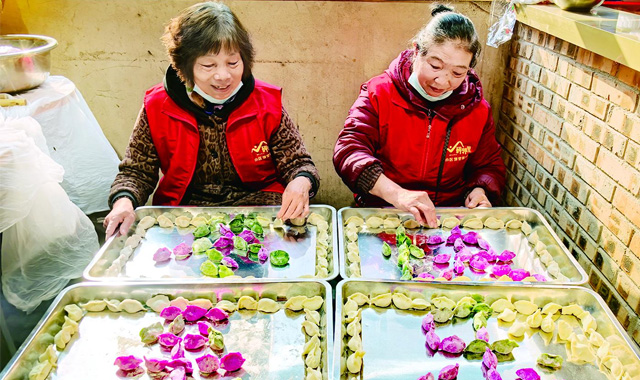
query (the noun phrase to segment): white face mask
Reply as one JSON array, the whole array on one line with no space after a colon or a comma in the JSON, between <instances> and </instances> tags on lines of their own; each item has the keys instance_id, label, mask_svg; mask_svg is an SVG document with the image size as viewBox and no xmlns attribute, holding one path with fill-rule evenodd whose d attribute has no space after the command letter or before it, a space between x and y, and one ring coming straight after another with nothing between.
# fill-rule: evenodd
<instances>
[{"instance_id":1,"label":"white face mask","mask_svg":"<svg viewBox=\"0 0 640 380\"><path fill-rule=\"evenodd\" d=\"M207 94L195 84L194 85L193 91L197 93L201 96L206 100L211 103L219 105L223 104L229 99L236 95L237 93L243 85L242 81L241 81L236 89L232 92L230 96L224 99L217 99Z\"/></svg>"},{"instance_id":2,"label":"white face mask","mask_svg":"<svg viewBox=\"0 0 640 380\"><path fill-rule=\"evenodd\" d=\"M451 95L453 91L446 92L439 96L435 97L429 95L420 84L415 70L410 76L408 80L409 83L422 97L431 102L434 102L445 99Z\"/></svg>"}]
</instances>

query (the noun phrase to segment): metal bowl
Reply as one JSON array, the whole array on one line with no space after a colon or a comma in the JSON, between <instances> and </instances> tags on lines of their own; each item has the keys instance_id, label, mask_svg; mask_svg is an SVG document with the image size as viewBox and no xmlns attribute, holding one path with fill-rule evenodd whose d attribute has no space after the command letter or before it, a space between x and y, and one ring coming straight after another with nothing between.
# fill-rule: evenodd
<instances>
[{"instance_id":1,"label":"metal bowl","mask_svg":"<svg viewBox=\"0 0 640 380\"><path fill-rule=\"evenodd\" d=\"M0 92L13 92L22 91L34 88L38 86L48 78L50 70L50 51L57 46L57 41L53 38L45 36L35 35L4 35L0 37Z\"/></svg>"},{"instance_id":2,"label":"metal bowl","mask_svg":"<svg viewBox=\"0 0 640 380\"><path fill-rule=\"evenodd\" d=\"M577 11L588 12L593 8L602 4L605 0L553 0L553 2L563 10L572 11Z\"/></svg>"}]
</instances>

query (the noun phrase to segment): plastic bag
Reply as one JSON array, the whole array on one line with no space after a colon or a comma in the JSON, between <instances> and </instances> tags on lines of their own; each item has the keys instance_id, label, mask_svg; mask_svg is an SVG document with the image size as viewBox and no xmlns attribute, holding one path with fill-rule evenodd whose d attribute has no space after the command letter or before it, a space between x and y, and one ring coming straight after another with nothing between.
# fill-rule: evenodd
<instances>
[{"instance_id":1,"label":"plastic bag","mask_svg":"<svg viewBox=\"0 0 640 380\"><path fill-rule=\"evenodd\" d=\"M548 0L512 0L507 2L503 1L494 1L492 2L490 19L495 22L490 26L487 39L487 46L496 47L510 40L512 37L516 21L516 13L515 4L535 4L545 2ZM500 15L499 19L495 20L498 16Z\"/></svg>"},{"instance_id":2,"label":"plastic bag","mask_svg":"<svg viewBox=\"0 0 640 380\"><path fill-rule=\"evenodd\" d=\"M44 141L38 124L31 118L7 121L0 117L0 230L3 234L2 245L2 285L5 298L20 310L31 312L43 301L55 297L66 285L70 279L79 277L99 247L97 234L91 221L69 198L60 185L65 171L39 148L35 141Z\"/></svg>"}]
</instances>

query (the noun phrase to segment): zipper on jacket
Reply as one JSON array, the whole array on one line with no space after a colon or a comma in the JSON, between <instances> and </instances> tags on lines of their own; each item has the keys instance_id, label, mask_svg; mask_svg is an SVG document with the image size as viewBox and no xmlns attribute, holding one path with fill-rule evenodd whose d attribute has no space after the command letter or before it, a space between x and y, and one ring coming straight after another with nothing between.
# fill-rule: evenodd
<instances>
[{"instance_id":1,"label":"zipper on jacket","mask_svg":"<svg viewBox=\"0 0 640 380\"><path fill-rule=\"evenodd\" d=\"M428 164L429 155L430 147L430 135L432 127L432 124L434 116L433 111L429 109L427 110L428 124L428 128L426 136L426 148L423 155L423 164L421 169L420 178L421 182L426 180L426 176Z\"/></svg>"}]
</instances>

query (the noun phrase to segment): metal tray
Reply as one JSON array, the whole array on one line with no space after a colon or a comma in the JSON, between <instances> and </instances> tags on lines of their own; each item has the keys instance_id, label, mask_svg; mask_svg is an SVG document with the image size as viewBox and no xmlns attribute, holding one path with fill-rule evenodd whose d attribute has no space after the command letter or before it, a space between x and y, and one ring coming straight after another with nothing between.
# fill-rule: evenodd
<instances>
[{"instance_id":1,"label":"metal tray","mask_svg":"<svg viewBox=\"0 0 640 380\"><path fill-rule=\"evenodd\" d=\"M324 380L330 378L333 343L332 329L333 325L332 294L331 287L325 281L305 280L286 282L277 282L270 280L262 280L257 282L224 284L195 282L178 284L144 283L123 283L115 284L83 283L66 288L54 301L45 315L0 375L0 379L15 380L28 379L28 374L38 357L53 340L53 335L59 330L65 314L63 307L72 303L84 302L94 299L119 299L132 298L143 302L153 295L166 294L171 298L182 296L188 299L200 298L237 300L241 295L264 296L283 300L297 295L322 296L325 301L320 311L323 354L321 366ZM303 379L305 372L305 362L301 355L305 340L301 325L305 318L305 312L294 312L282 310L272 314L243 310L232 313L229 324L223 329L226 351L239 351L247 359L242 369L226 377L216 375L215 379L229 379L237 377L244 379ZM137 336L141 328L163 319L154 311L131 314L124 313L98 312L86 313L79 325L79 329L63 351L59 352L58 366L47 379L76 380L90 377L97 380L118 378L113 362L117 356L128 355L160 357L158 344L146 348ZM193 359L204 354L185 351L187 359ZM150 379L146 374L138 379Z\"/></svg>"},{"instance_id":2,"label":"metal tray","mask_svg":"<svg viewBox=\"0 0 640 380\"><path fill-rule=\"evenodd\" d=\"M106 272L114 260L118 258L127 238L134 234L135 224L126 236L115 235L107 239L83 273L85 279L91 281L148 281L181 282L187 279L191 280L216 281L215 278L206 277L200 274L200 265L207 259L206 255L192 255L188 260L178 261L171 259L168 263L157 264L151 259L158 248L165 247L170 249L183 242L190 245L193 241L193 227L184 229L175 227L171 229L160 228L157 224L147 230L145 236L136 248L118 276L111 276ZM315 226L307 224L306 233L293 237L293 230L286 226L284 231L265 228L265 242L269 249L283 249L290 254L290 262L286 267L280 268L247 260L233 253L230 254L241 266L234 273L242 277L291 279L316 276L316 242L317 230ZM280 208L275 206L236 207L141 207L136 209L137 221L148 215L156 217L166 212L189 212L195 215L204 212L212 214L221 212L233 215L239 213L256 213L275 216ZM339 274L337 246L336 209L327 205L310 205L310 212L318 213L326 219L329 225L330 252L328 252L328 276L319 278L326 280L334 279ZM230 278L216 279L228 283Z\"/></svg>"},{"instance_id":3,"label":"metal tray","mask_svg":"<svg viewBox=\"0 0 640 380\"><path fill-rule=\"evenodd\" d=\"M420 295L428 300L435 296L446 296L455 301L472 294L482 294L489 304L500 298L510 298L512 302L523 299L530 300L540 306L552 301L562 305L577 304L591 313L598 323L597 331L605 337L615 334L629 353L620 359L627 371L635 370L631 376L640 374L640 352L598 294L587 288L578 286L561 287L556 285L536 286L524 285L518 286L496 285L484 286L464 284L427 283L360 280L343 280L338 284L336 292L336 320L333 379L348 379L341 369L345 360L346 345L344 337L343 306L349 296L357 292L376 295L396 291L412 296ZM425 337L421 329L422 318L428 311L402 311L394 307L384 308L365 306L361 313L362 319L362 338L364 354L361 374L363 379L372 380L377 379L414 380L430 371L437 378L440 370L447 365L460 364L458 379L483 379L480 360L468 360L461 356L457 358L447 358L439 352L429 358L425 348ZM499 363L498 370L503 379L516 379L515 370L522 368L536 368L543 379L590 380L604 380L608 377L592 364L578 365L568 362L564 344L554 343L555 336L547 347L539 333L532 336L530 329L522 341L517 340L520 346L513 351L515 361ZM475 338L471 318L459 320L454 317L455 322L436 326L436 333L442 338L455 334L468 343ZM562 368L554 373L542 371L535 363L540 352L562 355L565 360ZM510 325L498 321L494 316L489 319L487 327L491 342L508 337L507 330ZM354 375L359 380L361 375Z\"/></svg>"},{"instance_id":4,"label":"metal tray","mask_svg":"<svg viewBox=\"0 0 640 380\"><path fill-rule=\"evenodd\" d=\"M546 275L549 282L568 285L584 285L589 278L584 270L561 242L542 215L538 211L528 208L484 208L473 209L461 208L437 208L436 211L439 219L455 216L461 220L473 217L484 219L491 216L504 221L515 219L528 222L536 233L560 268L561 272L568 280L557 280L547 274L545 266L535 252L533 246L529 244L526 236L519 230L509 230L505 229L495 230L485 228L477 231L498 252L508 249L518 254L513 261L513 268L522 268L534 273ZM395 230L385 230L381 228L368 232L360 231L358 237L361 277L365 279L400 280L402 274L396 264L381 254L383 241L376 235L380 232L395 233ZM347 207L338 210L338 227L341 277L346 278L357 278L350 273L346 255L347 245L344 222L350 217L356 215L366 220L370 215L397 215L401 220L414 219L409 213L389 208L353 208ZM435 229L424 228L417 230L406 230L412 234L417 232L425 235L440 234L446 238L451 230L441 228ZM468 264L463 275L471 278L471 283L488 284L478 280L489 275L485 273L477 273L469 269ZM434 248L434 253L453 252L453 247L442 244ZM433 255L428 255L425 259L425 271L430 271L433 265L430 261ZM461 227L463 232L471 231ZM515 285L523 282L510 282Z\"/></svg>"}]
</instances>

